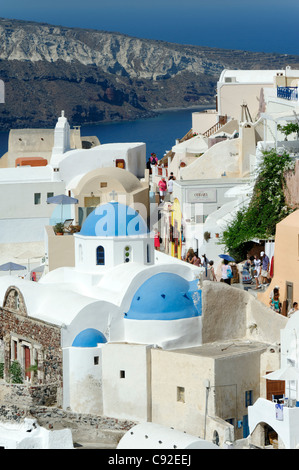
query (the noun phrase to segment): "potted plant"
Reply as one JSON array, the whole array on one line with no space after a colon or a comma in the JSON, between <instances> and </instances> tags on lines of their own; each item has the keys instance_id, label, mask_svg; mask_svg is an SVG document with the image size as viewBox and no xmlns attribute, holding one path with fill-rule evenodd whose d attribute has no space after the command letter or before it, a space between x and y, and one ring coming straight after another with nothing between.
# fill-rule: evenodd
<instances>
[{"instance_id":1,"label":"potted plant","mask_svg":"<svg viewBox=\"0 0 299 470\"><path fill-rule=\"evenodd\" d=\"M208 243L208 241L211 237L211 236L210 232L206 231L203 236L206 242L207 241Z\"/></svg>"},{"instance_id":2,"label":"potted plant","mask_svg":"<svg viewBox=\"0 0 299 470\"><path fill-rule=\"evenodd\" d=\"M64 231L64 224L60 222L58 224L57 222L55 226L54 227L54 231L56 235L63 235Z\"/></svg>"}]
</instances>

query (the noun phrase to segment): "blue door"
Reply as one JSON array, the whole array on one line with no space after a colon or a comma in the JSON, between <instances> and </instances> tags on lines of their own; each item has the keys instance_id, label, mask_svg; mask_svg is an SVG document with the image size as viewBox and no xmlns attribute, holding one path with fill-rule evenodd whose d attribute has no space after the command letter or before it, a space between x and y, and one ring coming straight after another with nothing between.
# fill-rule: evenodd
<instances>
[{"instance_id":1,"label":"blue door","mask_svg":"<svg viewBox=\"0 0 299 470\"><path fill-rule=\"evenodd\" d=\"M248 415L244 415L243 418L243 438L249 437L247 436L250 434L249 430L248 419Z\"/></svg>"}]
</instances>

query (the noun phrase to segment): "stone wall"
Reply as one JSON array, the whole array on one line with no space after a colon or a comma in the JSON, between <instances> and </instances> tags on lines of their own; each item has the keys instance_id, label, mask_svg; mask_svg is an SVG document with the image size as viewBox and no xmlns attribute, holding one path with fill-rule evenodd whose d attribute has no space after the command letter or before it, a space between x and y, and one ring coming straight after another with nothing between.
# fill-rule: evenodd
<instances>
[{"instance_id":1,"label":"stone wall","mask_svg":"<svg viewBox=\"0 0 299 470\"><path fill-rule=\"evenodd\" d=\"M24 384L10 384L0 380L0 403L9 406L13 404L17 406L35 406L33 405L41 406L39 405L50 406L57 405L59 401L59 396L60 386L58 390L57 384L40 385L36 386Z\"/></svg>"},{"instance_id":2,"label":"stone wall","mask_svg":"<svg viewBox=\"0 0 299 470\"><path fill-rule=\"evenodd\" d=\"M14 358L14 352L11 351L11 340L13 336L16 340L20 349L24 343L31 345L31 364L37 363L38 369L35 375L35 379L40 383L57 383L62 385L62 364L61 333L60 328L54 325L33 319L27 316L26 308L24 305L22 294L13 286L6 295L3 307L0 311L0 337L4 342L4 378L8 380L10 364ZM17 293L19 301L15 305L12 300ZM15 358L20 362L22 367L24 368L21 357Z\"/></svg>"},{"instance_id":3,"label":"stone wall","mask_svg":"<svg viewBox=\"0 0 299 470\"><path fill-rule=\"evenodd\" d=\"M23 422L24 418L35 418L40 426L52 430L58 430L67 428L71 430L74 443L94 443L101 444L101 446L116 447L122 436L130 429L138 423L127 420L121 420L104 416L78 414L66 411L58 408L42 406L19 406L15 404L10 406L4 405L0 405L0 417L2 423L19 423Z\"/></svg>"}]
</instances>

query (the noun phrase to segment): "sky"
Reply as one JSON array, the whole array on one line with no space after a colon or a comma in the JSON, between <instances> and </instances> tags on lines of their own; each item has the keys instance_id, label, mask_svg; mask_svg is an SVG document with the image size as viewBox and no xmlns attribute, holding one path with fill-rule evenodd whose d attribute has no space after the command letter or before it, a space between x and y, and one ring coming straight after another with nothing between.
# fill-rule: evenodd
<instances>
[{"instance_id":1,"label":"sky","mask_svg":"<svg viewBox=\"0 0 299 470\"><path fill-rule=\"evenodd\" d=\"M298 26L299 10L299 0L293 0L218 0L152 0L148 2L144 0L53 0L46 2L39 0L9 0L1 5L0 16L6 18L27 20L71 27L77 27L123 33L132 36L147 39L161 40L176 43L240 50L263 52L271 52L299 55L299 30Z\"/></svg>"}]
</instances>

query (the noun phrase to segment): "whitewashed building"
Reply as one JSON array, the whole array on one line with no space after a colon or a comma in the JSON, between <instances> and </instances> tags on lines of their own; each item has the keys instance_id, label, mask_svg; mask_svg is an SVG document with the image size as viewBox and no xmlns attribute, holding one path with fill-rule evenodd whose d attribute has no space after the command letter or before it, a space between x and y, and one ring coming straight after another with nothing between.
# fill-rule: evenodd
<instances>
[{"instance_id":1,"label":"whitewashed building","mask_svg":"<svg viewBox=\"0 0 299 470\"><path fill-rule=\"evenodd\" d=\"M0 243L36 242L44 239L44 225L52 225L61 220L61 211L59 207L46 203L47 198L54 195L65 194L72 196L70 186L75 180L80 180L87 173L99 168L112 167L122 168L139 178L143 178L146 166L146 147L144 143L103 144L88 149L76 148L71 148L70 126L63 112L59 118L54 131L54 141L51 155L47 157L47 166L32 166L32 158L27 157L28 164L25 157L22 165L0 168ZM73 206L67 204L63 209L63 219L75 219L75 210ZM29 137L33 141L38 137L30 132ZM20 147L19 156L26 155Z\"/></svg>"}]
</instances>

